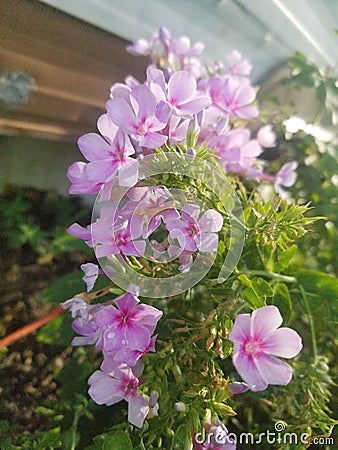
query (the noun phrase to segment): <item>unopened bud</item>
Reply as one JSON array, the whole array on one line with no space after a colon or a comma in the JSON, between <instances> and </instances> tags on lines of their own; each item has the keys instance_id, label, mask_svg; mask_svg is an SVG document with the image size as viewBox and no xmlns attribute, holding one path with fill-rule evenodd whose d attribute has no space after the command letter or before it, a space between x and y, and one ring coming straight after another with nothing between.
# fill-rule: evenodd
<instances>
[{"instance_id":1,"label":"unopened bud","mask_svg":"<svg viewBox=\"0 0 338 450\"><path fill-rule=\"evenodd\" d=\"M196 150L193 148L189 148L186 150L186 154L192 156L196 156Z\"/></svg>"},{"instance_id":2,"label":"unopened bud","mask_svg":"<svg viewBox=\"0 0 338 450\"><path fill-rule=\"evenodd\" d=\"M186 410L186 406L185 403L181 402L177 402L174 404L174 408L178 411L184 411Z\"/></svg>"}]
</instances>

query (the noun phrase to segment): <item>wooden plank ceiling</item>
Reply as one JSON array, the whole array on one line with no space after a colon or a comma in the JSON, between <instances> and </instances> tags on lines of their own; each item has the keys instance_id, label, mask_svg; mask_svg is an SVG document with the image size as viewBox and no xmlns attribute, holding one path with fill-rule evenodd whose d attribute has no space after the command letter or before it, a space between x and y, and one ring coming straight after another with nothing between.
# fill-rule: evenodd
<instances>
[{"instance_id":1,"label":"wooden plank ceiling","mask_svg":"<svg viewBox=\"0 0 338 450\"><path fill-rule=\"evenodd\" d=\"M0 104L0 134L20 134L74 142L81 134L95 130L97 117L104 112L110 86L116 82L122 82L129 72L143 81L147 59L133 57L125 51L126 41L41 3L37 1L11 0L0 2L0 75L9 72L23 71L35 79L36 87L28 102L17 109L9 109Z\"/></svg>"}]
</instances>

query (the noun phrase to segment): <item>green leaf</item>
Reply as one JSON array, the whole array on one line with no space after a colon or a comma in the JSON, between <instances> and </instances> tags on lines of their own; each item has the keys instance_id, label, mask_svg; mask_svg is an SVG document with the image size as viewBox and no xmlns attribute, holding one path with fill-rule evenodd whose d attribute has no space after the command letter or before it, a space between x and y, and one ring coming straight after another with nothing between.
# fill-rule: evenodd
<instances>
[{"instance_id":1,"label":"green leaf","mask_svg":"<svg viewBox=\"0 0 338 450\"><path fill-rule=\"evenodd\" d=\"M172 449L175 450L183 450L185 447L186 439L188 431L186 423L178 427L174 435Z\"/></svg>"},{"instance_id":2,"label":"green leaf","mask_svg":"<svg viewBox=\"0 0 338 450\"><path fill-rule=\"evenodd\" d=\"M102 446L102 450L133 450L132 442L131 441L128 435L122 431L120 431L113 434L107 436Z\"/></svg>"},{"instance_id":3,"label":"green leaf","mask_svg":"<svg viewBox=\"0 0 338 450\"><path fill-rule=\"evenodd\" d=\"M41 448L51 447L52 448L60 448L62 444L61 440L60 439L60 427L57 427L52 429L44 431L43 434L41 441L39 443L41 446Z\"/></svg>"},{"instance_id":4,"label":"green leaf","mask_svg":"<svg viewBox=\"0 0 338 450\"><path fill-rule=\"evenodd\" d=\"M258 296L269 297L273 296L273 291L270 285L267 281L262 278L258 277L254 277L252 280L253 285L253 289L254 289Z\"/></svg>"},{"instance_id":5,"label":"green leaf","mask_svg":"<svg viewBox=\"0 0 338 450\"><path fill-rule=\"evenodd\" d=\"M284 270L289 266L291 261L297 250L297 245L294 244L280 253L278 257L278 261L276 264L276 269L280 271Z\"/></svg>"},{"instance_id":6,"label":"green leaf","mask_svg":"<svg viewBox=\"0 0 338 450\"><path fill-rule=\"evenodd\" d=\"M274 305L278 307L283 318L283 324L286 325L288 324L291 318L292 311L292 307L291 300L287 286L283 283L277 283L274 287L274 294L270 304Z\"/></svg>"},{"instance_id":7,"label":"green leaf","mask_svg":"<svg viewBox=\"0 0 338 450\"><path fill-rule=\"evenodd\" d=\"M243 292L242 293L245 300L248 305L251 309L256 309L266 305L265 301L263 297L259 297L255 291L251 288L245 288Z\"/></svg>"},{"instance_id":8,"label":"green leaf","mask_svg":"<svg viewBox=\"0 0 338 450\"><path fill-rule=\"evenodd\" d=\"M244 298L246 302L250 308L255 309L266 305L266 298L272 296L273 292L271 287L269 283L262 278L256 277L249 279L245 274L241 274L238 278L246 287L242 293Z\"/></svg>"},{"instance_id":9,"label":"green leaf","mask_svg":"<svg viewBox=\"0 0 338 450\"><path fill-rule=\"evenodd\" d=\"M327 302L332 305L337 304L338 296L338 281L335 277L319 271L311 270L305 270L300 272L296 276L299 284L302 285L304 290L307 295L308 304L311 312L315 311L322 306L323 302Z\"/></svg>"},{"instance_id":10,"label":"green leaf","mask_svg":"<svg viewBox=\"0 0 338 450\"><path fill-rule=\"evenodd\" d=\"M75 295L85 291L85 285L81 277L81 272L78 270L67 274L58 279L40 294L39 300L45 302L59 303L73 297Z\"/></svg>"},{"instance_id":11,"label":"green leaf","mask_svg":"<svg viewBox=\"0 0 338 450\"><path fill-rule=\"evenodd\" d=\"M38 333L37 337L37 341L47 344L51 344L63 346L69 346L75 334L71 327L71 320L69 314L64 314L57 317L52 321L45 325Z\"/></svg>"}]
</instances>

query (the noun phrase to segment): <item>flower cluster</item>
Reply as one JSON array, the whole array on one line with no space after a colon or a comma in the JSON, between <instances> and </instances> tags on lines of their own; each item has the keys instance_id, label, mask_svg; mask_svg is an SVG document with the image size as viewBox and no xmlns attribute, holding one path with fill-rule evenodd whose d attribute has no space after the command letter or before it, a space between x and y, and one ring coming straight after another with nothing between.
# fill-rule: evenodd
<instances>
[{"instance_id":1,"label":"flower cluster","mask_svg":"<svg viewBox=\"0 0 338 450\"><path fill-rule=\"evenodd\" d=\"M73 339L72 345L84 345L93 344L103 352L104 359L100 370L95 372L89 379L89 393L96 403L111 405L123 399L127 401L129 405L128 421L138 427L142 427L145 418L149 411L149 402L138 393L139 377L143 370L143 358L146 353L155 351L156 336L152 336L158 321L162 315L161 311L149 305L140 303L136 293L135 287L131 287L130 291L113 301L102 304L89 305L80 298L75 298L64 302L63 307L71 310L74 320L72 324L73 329L80 335Z\"/></svg>"},{"instance_id":2,"label":"flower cluster","mask_svg":"<svg viewBox=\"0 0 338 450\"><path fill-rule=\"evenodd\" d=\"M78 144L83 155L89 162L76 162L68 169L68 177L72 183L70 193L96 194L110 177L118 173L118 185L123 186L133 186L137 180L138 168L137 159L159 147L167 143L171 145L181 144L186 141L188 132L192 131L198 135L198 142L203 143L213 152L226 172L253 179L272 182L279 193L284 194L283 186L289 187L296 181L295 162L288 163L275 175L265 173L263 160L258 159L264 149L276 146L276 136L270 125L264 125L258 130L256 138L252 138L250 130L237 123L239 119L244 120L256 118L260 112L255 103L256 91L250 82L251 65L235 50L228 56L228 65L217 64L212 68L206 68L195 62L204 49L200 43L191 47L188 37L172 38L168 30L162 29L148 42L141 40L128 48L134 54L149 54L155 64L148 66L146 82L142 83L129 76L124 83L117 83L111 88L110 97L106 104L107 112L99 118L97 126L101 135L94 133L86 134L79 139Z\"/></svg>"},{"instance_id":3,"label":"flower cluster","mask_svg":"<svg viewBox=\"0 0 338 450\"><path fill-rule=\"evenodd\" d=\"M111 262L119 259L127 263L138 257L150 267L153 261L169 263L177 260L177 270L191 273L195 255L199 253L216 255L219 247L219 233L224 229L224 217L217 209L217 201L208 206L201 201L194 203L186 194L183 204L162 181L146 183L142 172L147 156L169 152L187 156L193 161L198 151L203 149L216 167L228 174L272 183L279 194L287 195L283 188L295 184L297 163L293 161L287 163L274 175L265 172L265 163L260 157L264 149L276 147L276 136L270 124L260 126L254 138L247 124L259 115L256 99L256 90L250 83L251 65L235 50L228 56L226 65L218 63L211 67L203 66L198 58L203 50L203 44L192 45L187 37L173 38L167 29L161 29L149 41L140 40L128 47L131 53L151 56L144 84L132 77L112 86L105 113L99 119L97 125L99 133L88 133L78 140L79 149L88 162L76 162L67 171L71 183L70 192L74 194L98 194L99 213L86 228L75 223L68 229L69 233L85 241L88 246L95 248L96 258ZM125 399L128 403L128 421L137 427L142 427L145 418L157 410L156 401L141 394L140 377L143 372L145 357L149 352L155 352L155 329L163 311L139 301L139 287L132 285L125 294L112 301L90 305L79 296L64 303L63 308L72 310L73 328L79 336L74 338L72 345L93 345L103 353L104 358L100 368L89 379L89 394L97 404L111 405ZM275 357L292 358L301 350L301 340L296 332L288 328L277 329L283 321L276 306L265 306L254 311L251 317L247 314L238 314L228 339L234 343L233 358L234 365L244 382L226 381L227 396L244 392L249 389L255 391L266 389L269 384L285 385L291 380L292 368ZM89 293L101 272L96 265L89 263L82 266ZM196 443L195 449L235 449L235 442L226 440L201 445ZM215 421L207 429L215 434L227 435L227 430L221 422ZM103 266L105 273L114 281L114 268ZM185 191L191 194L191 186L187 185ZM174 409L180 411L179 401Z\"/></svg>"},{"instance_id":4,"label":"flower cluster","mask_svg":"<svg viewBox=\"0 0 338 450\"><path fill-rule=\"evenodd\" d=\"M200 217L200 207L189 203L183 206L179 212L174 206L175 201L168 189L163 186L137 186L129 189L125 197L125 201L122 206L118 205L102 208L100 217L89 226L90 231L85 229L78 224L74 224L68 229L69 233L87 242L89 246L95 246L97 258L120 254L126 256L144 256L146 247L146 239L161 227L168 234L162 242L152 241L152 255L157 261L166 256L171 260L177 258L180 262L179 270L187 270L192 265L194 252L198 251L207 253L217 251L218 243L218 233L221 229L223 224L222 214L212 209L207 210Z\"/></svg>"}]
</instances>

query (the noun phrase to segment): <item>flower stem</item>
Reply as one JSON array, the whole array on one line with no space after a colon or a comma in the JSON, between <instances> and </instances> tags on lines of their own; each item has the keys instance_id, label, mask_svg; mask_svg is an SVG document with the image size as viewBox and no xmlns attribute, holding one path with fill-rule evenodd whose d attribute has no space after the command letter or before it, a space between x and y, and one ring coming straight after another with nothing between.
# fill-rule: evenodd
<instances>
[{"instance_id":1,"label":"flower stem","mask_svg":"<svg viewBox=\"0 0 338 450\"><path fill-rule=\"evenodd\" d=\"M269 271L259 270L250 270L246 271L238 272L239 274L252 275L264 276L268 278L275 279L275 280L287 283L294 283L298 280L295 277L289 276L284 275Z\"/></svg>"}]
</instances>

